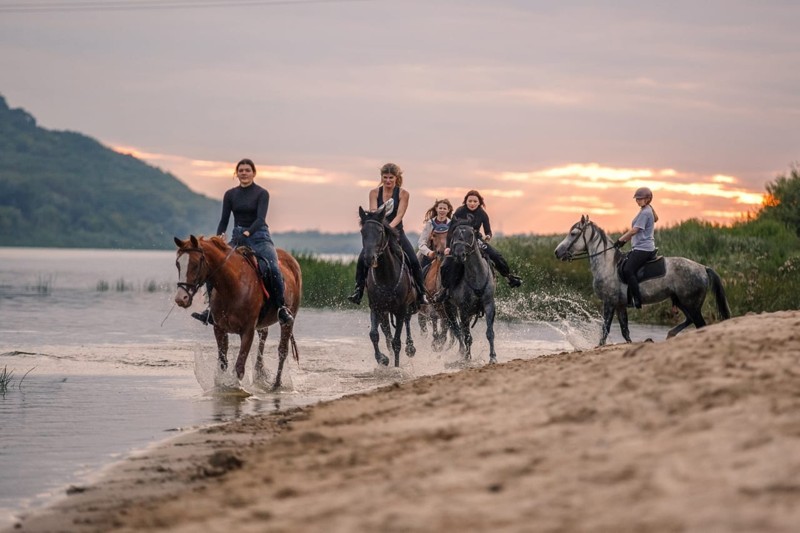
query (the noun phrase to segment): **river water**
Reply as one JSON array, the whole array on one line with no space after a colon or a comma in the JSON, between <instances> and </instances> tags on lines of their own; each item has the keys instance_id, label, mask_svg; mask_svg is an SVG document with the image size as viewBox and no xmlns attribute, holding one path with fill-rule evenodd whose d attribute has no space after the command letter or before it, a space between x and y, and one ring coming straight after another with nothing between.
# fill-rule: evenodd
<instances>
[{"instance_id":1,"label":"river water","mask_svg":"<svg viewBox=\"0 0 800 533\"><path fill-rule=\"evenodd\" d=\"M434 352L413 319L412 328L418 354L412 359L402 354L400 369L377 367L368 337L369 317L366 308L344 310L300 308L294 328L301 361L288 360L282 391L266 391L252 384L252 357L242 385L252 395L232 394L229 386L238 385L230 374L222 375L216 370L216 352L212 329L189 317L190 312L203 308L200 297L191 311L175 308L172 301L177 275L174 252L0 248L0 372L13 373L5 392L0 394L0 529L19 516L63 496L67 487L90 482L103 467L179 432L248 415L323 401L424 375L457 371L462 368L457 351ZM599 321L595 318L580 323L535 321L523 318L495 324L498 362L591 347L598 337ZM482 320L474 329L473 365L484 365L489 359ZM268 338L264 365L271 374L277 366L277 329ZM634 326L633 340L663 339L667 328ZM231 337L231 351L236 351L236 336ZM622 340L612 333L610 343Z\"/></svg>"}]
</instances>

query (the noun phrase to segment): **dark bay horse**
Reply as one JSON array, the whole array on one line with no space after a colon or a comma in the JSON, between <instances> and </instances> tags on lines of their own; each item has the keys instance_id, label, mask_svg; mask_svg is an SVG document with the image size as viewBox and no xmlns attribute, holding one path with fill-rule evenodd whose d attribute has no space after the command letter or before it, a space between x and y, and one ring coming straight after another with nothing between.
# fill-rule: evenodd
<instances>
[{"instance_id":1,"label":"dark bay horse","mask_svg":"<svg viewBox=\"0 0 800 533\"><path fill-rule=\"evenodd\" d=\"M629 333L627 309L627 285L618 278L617 265L624 255L613 247L613 242L600 227L589 221L588 216L582 216L580 221L574 224L567 235L555 250L555 256L562 261L585 258L589 259L594 291L603 303L603 324L600 346L605 344L616 311L622 334L626 342L632 342ZM640 286L643 304L655 303L670 298L674 306L684 313L686 320L669 331L667 338L673 337L692 323L698 329L706 325L701 311L709 288L713 291L720 319L729 319L731 314L721 279L713 269L682 257L665 257L666 275L640 282Z\"/></svg>"},{"instance_id":2,"label":"dark bay horse","mask_svg":"<svg viewBox=\"0 0 800 533\"><path fill-rule=\"evenodd\" d=\"M484 315L486 323L486 337L489 341L490 353L489 363L497 363L497 358L494 345L494 336L495 302L494 297L496 285L494 273L488 261L481 252L478 238L470 222L466 220L453 219L451 223L452 231L450 250L455 261L463 266L464 274L451 290L450 301L455 304L459 329L463 342L462 352L466 360L471 359L471 351L472 339L470 321Z\"/></svg>"},{"instance_id":3,"label":"dark bay horse","mask_svg":"<svg viewBox=\"0 0 800 533\"><path fill-rule=\"evenodd\" d=\"M391 332L389 321L391 316L395 330L391 340L391 348L394 353L394 366L398 368L403 326L405 325L407 334L406 343L406 354L412 358L416 352L410 332L410 317L416 310L417 293L396 232L385 219L386 212L391 212L394 200L390 199L376 211L368 212L359 206L359 212L363 251L363 259L368 269L366 284L371 316L371 327L369 335L372 342L376 361L381 365L388 366L390 359L380 352L378 326L380 325L386 335L388 345Z\"/></svg>"},{"instance_id":4,"label":"dark bay horse","mask_svg":"<svg viewBox=\"0 0 800 533\"><path fill-rule=\"evenodd\" d=\"M435 252L435 256L428 268L424 277L426 295L430 303L422 305L419 311L418 318L421 331L426 334L428 325L431 324L432 338L432 348L436 351L441 351L448 340L448 331L451 335L450 340L450 348L460 337L456 323L448 318L454 313L453 304L449 299L444 302L436 302L436 298L443 289L440 269L443 261L447 238L447 232L433 232L431 236L430 248Z\"/></svg>"},{"instance_id":5,"label":"dark bay horse","mask_svg":"<svg viewBox=\"0 0 800 533\"><path fill-rule=\"evenodd\" d=\"M277 310L273 305L261 316L264 294L254 258L249 249L233 249L221 237L197 238L193 235L187 240L174 239L178 248L176 263L179 275L178 288L175 297L176 304L184 309L191 306L193 297L200 287L210 281L213 286L210 302L211 313L214 318L214 332L217 344L219 364L222 371L227 369L228 334L238 334L240 338L240 349L235 365L236 375L241 381L245 372L245 364L257 330L259 337L258 353L255 365L256 378L264 379L263 352L269 326L278 322ZM299 265L293 257L282 249L278 249L277 253L285 285L285 304L296 318L302 290L302 278ZM283 368L290 342L295 360L300 360L293 334L293 323L281 325L281 336L278 348L279 362L273 388L280 388Z\"/></svg>"}]
</instances>

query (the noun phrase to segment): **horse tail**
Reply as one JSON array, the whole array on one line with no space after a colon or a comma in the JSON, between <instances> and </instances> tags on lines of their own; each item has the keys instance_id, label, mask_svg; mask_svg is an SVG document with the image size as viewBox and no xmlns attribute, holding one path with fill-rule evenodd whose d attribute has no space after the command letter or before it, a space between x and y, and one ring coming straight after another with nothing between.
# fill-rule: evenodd
<instances>
[{"instance_id":1,"label":"horse tail","mask_svg":"<svg viewBox=\"0 0 800 533\"><path fill-rule=\"evenodd\" d=\"M295 338L292 332L289 338L292 354L294 360L299 364L299 353L295 339Z\"/></svg>"},{"instance_id":2,"label":"horse tail","mask_svg":"<svg viewBox=\"0 0 800 533\"><path fill-rule=\"evenodd\" d=\"M721 279L717 273L712 269L706 266L706 271L710 279L712 288L714 292L717 308L722 320L731 318L731 313Z\"/></svg>"}]
</instances>

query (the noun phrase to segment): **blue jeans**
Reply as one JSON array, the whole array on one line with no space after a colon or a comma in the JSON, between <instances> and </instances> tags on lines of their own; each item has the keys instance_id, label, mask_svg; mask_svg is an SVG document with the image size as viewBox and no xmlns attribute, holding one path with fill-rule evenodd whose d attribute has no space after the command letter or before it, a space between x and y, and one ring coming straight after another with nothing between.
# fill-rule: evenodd
<instances>
[{"instance_id":1,"label":"blue jeans","mask_svg":"<svg viewBox=\"0 0 800 533\"><path fill-rule=\"evenodd\" d=\"M284 306L284 281L279 267L277 254L269 232L266 228L258 230L248 236L243 236L243 231L247 229L239 226L234 226L230 245L235 246L247 246L253 250L257 257L262 274L269 289L272 302L278 308Z\"/></svg>"}]
</instances>

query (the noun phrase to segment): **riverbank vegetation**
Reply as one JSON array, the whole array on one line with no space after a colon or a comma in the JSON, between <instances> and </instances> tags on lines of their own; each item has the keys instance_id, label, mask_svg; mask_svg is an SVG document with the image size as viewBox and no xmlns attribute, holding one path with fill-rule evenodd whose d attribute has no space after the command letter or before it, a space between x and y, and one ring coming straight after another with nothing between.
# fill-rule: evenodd
<instances>
[{"instance_id":1,"label":"riverbank vegetation","mask_svg":"<svg viewBox=\"0 0 800 533\"><path fill-rule=\"evenodd\" d=\"M721 276L733 316L800 308L800 172L794 166L790 173L767 185L764 208L750 217L725 226L692 219L673 226L657 229L655 239L661 255L686 257L712 268ZM561 235L537 236L516 236L497 239L494 243L525 281L519 289L510 289L501 279L498 285L498 310L502 317L550 320L567 316L600 316L600 303L592 291L592 280L587 261L559 262L554 256L554 249L567 233ZM351 307L345 298L353 290L355 262L332 263L307 255L299 255L304 280L304 306ZM670 301L631 311L631 319L641 322L672 324L683 321L683 315L673 311ZM708 295L703 314L710 323L718 319L713 294Z\"/></svg>"}]
</instances>

